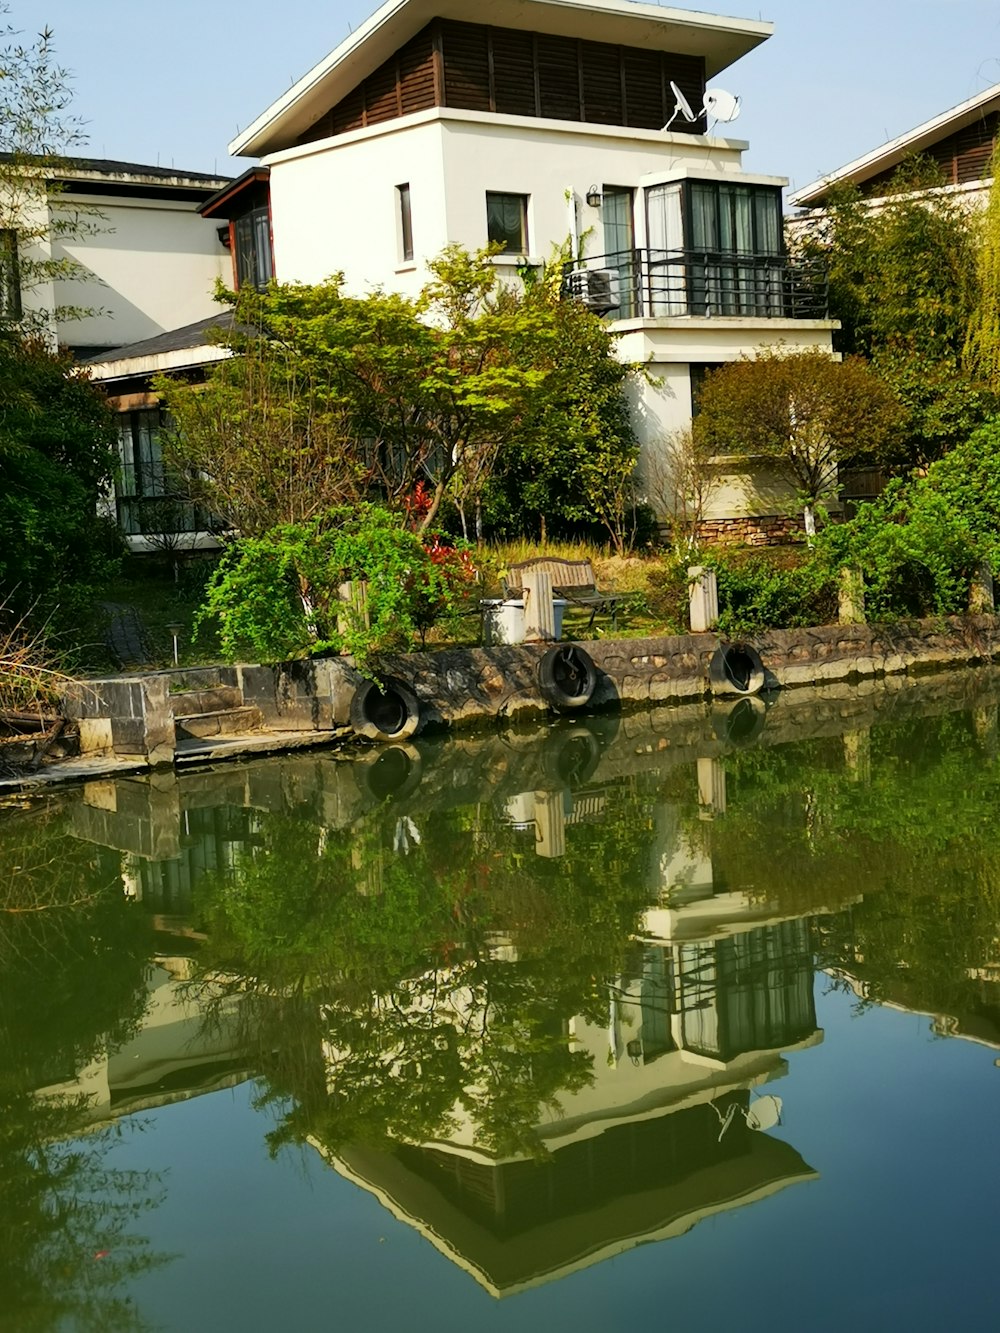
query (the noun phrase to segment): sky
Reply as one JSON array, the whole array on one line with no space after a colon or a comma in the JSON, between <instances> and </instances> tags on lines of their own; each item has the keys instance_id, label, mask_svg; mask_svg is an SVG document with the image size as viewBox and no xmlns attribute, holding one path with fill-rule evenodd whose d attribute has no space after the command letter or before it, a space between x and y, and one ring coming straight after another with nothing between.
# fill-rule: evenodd
<instances>
[{"instance_id":1,"label":"sky","mask_svg":"<svg viewBox=\"0 0 1000 1333\"><path fill-rule=\"evenodd\" d=\"M74 109L86 122L92 156L237 175L248 163L228 156L227 143L376 8L379 0L170 0L0 0L13 27L29 35L47 24L54 30L60 62L73 73ZM713 81L742 97L743 115L728 133L751 142L747 170L789 177L798 188L1000 81L1000 3L996 0L720 0L715 11L774 21L777 30L769 41ZM488 19L490 7L484 0L468 0L468 20ZM703 3L679 8L714 8Z\"/></svg>"}]
</instances>

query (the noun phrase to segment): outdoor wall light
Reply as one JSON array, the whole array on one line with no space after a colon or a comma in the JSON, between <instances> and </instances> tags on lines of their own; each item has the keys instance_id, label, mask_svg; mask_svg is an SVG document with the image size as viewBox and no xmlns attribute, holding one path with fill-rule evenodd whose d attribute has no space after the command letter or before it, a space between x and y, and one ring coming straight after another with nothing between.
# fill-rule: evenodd
<instances>
[{"instance_id":1,"label":"outdoor wall light","mask_svg":"<svg viewBox=\"0 0 1000 1333\"><path fill-rule=\"evenodd\" d=\"M593 208L599 208L603 202L603 194L600 188L595 184L588 189L586 196L586 203Z\"/></svg>"}]
</instances>

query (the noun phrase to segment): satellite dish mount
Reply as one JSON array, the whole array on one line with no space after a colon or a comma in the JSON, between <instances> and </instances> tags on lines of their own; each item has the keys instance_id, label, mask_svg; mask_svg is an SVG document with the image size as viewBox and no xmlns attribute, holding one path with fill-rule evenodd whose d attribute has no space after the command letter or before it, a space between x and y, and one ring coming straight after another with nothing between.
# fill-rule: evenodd
<instances>
[{"instance_id":1,"label":"satellite dish mount","mask_svg":"<svg viewBox=\"0 0 1000 1333\"><path fill-rule=\"evenodd\" d=\"M711 120L714 124L734 122L741 112L741 99L721 88L708 88L705 93L702 109L698 112L694 111L687 97L673 80L669 84L675 100L674 111L664 127L664 132L669 131L676 120L681 117L689 124L694 124L703 119L707 122Z\"/></svg>"}]
</instances>

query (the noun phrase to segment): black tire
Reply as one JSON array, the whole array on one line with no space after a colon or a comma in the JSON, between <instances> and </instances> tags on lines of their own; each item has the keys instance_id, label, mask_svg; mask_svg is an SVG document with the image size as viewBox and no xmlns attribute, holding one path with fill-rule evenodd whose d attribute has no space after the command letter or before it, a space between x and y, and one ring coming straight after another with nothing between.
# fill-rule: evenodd
<instances>
[{"instance_id":1,"label":"black tire","mask_svg":"<svg viewBox=\"0 0 1000 1333\"><path fill-rule=\"evenodd\" d=\"M760 693L765 683L765 670L760 656L751 645L743 643L721 644L712 659L709 668L709 682L713 693L750 696Z\"/></svg>"},{"instance_id":2,"label":"black tire","mask_svg":"<svg viewBox=\"0 0 1000 1333\"><path fill-rule=\"evenodd\" d=\"M584 785L591 778L599 763L603 749L598 737L584 724L567 726L557 723L557 728L546 740L543 757L543 763L547 779L560 788L577 788Z\"/></svg>"},{"instance_id":3,"label":"black tire","mask_svg":"<svg viewBox=\"0 0 1000 1333\"><path fill-rule=\"evenodd\" d=\"M380 683L369 680L362 681L351 702L350 721L355 733L370 739L385 741L399 741L407 739L414 733L419 723L420 707L417 698L407 685L396 679L387 679Z\"/></svg>"},{"instance_id":4,"label":"black tire","mask_svg":"<svg viewBox=\"0 0 1000 1333\"><path fill-rule=\"evenodd\" d=\"M364 771L364 782L370 794L380 802L405 800L418 788L422 777L422 762L420 754L411 746L400 744L390 744L379 751L374 761L366 765Z\"/></svg>"},{"instance_id":5,"label":"black tire","mask_svg":"<svg viewBox=\"0 0 1000 1333\"><path fill-rule=\"evenodd\" d=\"M540 661L538 670L539 686L543 697L552 708L560 712L569 712L584 708L590 703L596 687L598 676L597 669L589 655L576 645L569 644L555 647L547 651Z\"/></svg>"},{"instance_id":6,"label":"black tire","mask_svg":"<svg viewBox=\"0 0 1000 1333\"><path fill-rule=\"evenodd\" d=\"M712 708L712 723L718 740L738 748L748 746L754 743L766 725L767 709L763 699L751 696L744 696L736 701L728 710Z\"/></svg>"}]
</instances>

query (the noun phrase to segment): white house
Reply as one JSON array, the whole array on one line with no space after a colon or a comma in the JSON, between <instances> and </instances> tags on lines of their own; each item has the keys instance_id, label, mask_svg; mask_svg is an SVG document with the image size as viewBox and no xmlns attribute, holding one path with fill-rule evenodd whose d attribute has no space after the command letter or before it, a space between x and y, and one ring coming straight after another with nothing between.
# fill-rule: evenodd
<instances>
[{"instance_id":1,"label":"white house","mask_svg":"<svg viewBox=\"0 0 1000 1333\"><path fill-rule=\"evenodd\" d=\"M29 179L19 181L17 206L0 238L0 316L15 321L25 316L48 330L54 341L84 357L165 332L218 313L213 294L217 279L230 280L228 234L220 238L218 226L201 217L197 208L227 182L225 177L117 161L70 158L45 171L35 190ZM67 307L95 312L83 318L66 317Z\"/></svg>"},{"instance_id":2,"label":"white house","mask_svg":"<svg viewBox=\"0 0 1000 1333\"><path fill-rule=\"evenodd\" d=\"M229 145L232 153L258 156L269 173L270 252L259 171L250 181L246 210L230 191L225 213L245 237L246 267L288 281L316 282L341 269L356 292L376 285L413 293L426 277L426 260L454 241L474 250L491 240L504 246L496 263L512 275L523 262L539 263L570 236L578 237L581 275L569 279L575 292L611 318L620 332L622 357L647 363L656 381L637 390L636 424L648 457L670 434L687 426L703 371L765 345L831 348L824 284L784 252L781 193L785 178L747 174L740 165L747 143L723 135L712 114L732 115L726 98L706 97L708 83L771 35L771 24L620 0L493 0L486 23L468 23L469 7L460 0L388 0L370 19L258 117ZM735 477L715 492L713 518L774 513L777 501Z\"/></svg>"}]
</instances>

